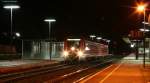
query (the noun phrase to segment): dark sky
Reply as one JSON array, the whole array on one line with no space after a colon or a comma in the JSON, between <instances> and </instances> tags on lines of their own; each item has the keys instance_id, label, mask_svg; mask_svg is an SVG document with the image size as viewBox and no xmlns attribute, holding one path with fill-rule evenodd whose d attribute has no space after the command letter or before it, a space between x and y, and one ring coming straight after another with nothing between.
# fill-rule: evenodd
<instances>
[{"instance_id":1,"label":"dark sky","mask_svg":"<svg viewBox=\"0 0 150 83\"><path fill-rule=\"evenodd\" d=\"M62 38L66 35L68 34L79 35L85 35L94 34L102 36L108 38L117 38L121 36L126 35L128 34L129 30L134 29L135 29L140 26L139 22L140 23L142 18L135 14L131 14L134 12L134 9L130 7L135 6L135 4L136 0L18 0L17 4L21 6L21 8L16 10L13 12L13 16L14 22L13 31L18 32L20 32L24 38L47 38L48 36L48 23L44 22L44 19L49 18L55 18L56 22L52 24L52 33L51 33L53 37ZM10 30L10 11L3 8L4 3L0 2L0 31L3 32L9 32Z\"/></svg>"}]
</instances>

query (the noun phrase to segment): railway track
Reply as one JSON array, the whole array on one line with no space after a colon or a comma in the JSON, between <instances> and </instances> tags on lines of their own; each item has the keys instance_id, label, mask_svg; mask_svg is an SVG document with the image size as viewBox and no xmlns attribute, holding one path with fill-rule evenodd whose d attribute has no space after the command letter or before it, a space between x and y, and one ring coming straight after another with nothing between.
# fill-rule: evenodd
<instances>
[{"instance_id":1,"label":"railway track","mask_svg":"<svg viewBox=\"0 0 150 83\"><path fill-rule=\"evenodd\" d=\"M44 79L43 81L44 81L47 83L56 82L56 83L71 77L71 76L82 73L83 72L87 71L95 67L97 67L101 65L105 65L104 64L113 62L113 60L110 60L99 64L99 61L89 62L90 63L75 64L73 65L61 64L54 66L48 66L35 69L33 69L26 71L18 72L14 73L4 74L0 75L0 82L3 83L7 83L5 82L10 83L10 82L13 83L20 83L20 81L23 81L21 80L25 78L26 78L27 81L28 79L28 78L36 76L43 75L50 73L49 77L52 77L48 79ZM52 76L55 75L57 76ZM47 81L44 80L49 80ZM24 83L25 83L27 82L24 82ZM63 72L65 73L62 73ZM55 74L56 73L58 74ZM23 82L21 82L22 83L23 83Z\"/></svg>"},{"instance_id":2,"label":"railway track","mask_svg":"<svg viewBox=\"0 0 150 83\"><path fill-rule=\"evenodd\" d=\"M86 77L94 73L96 73L92 71L88 73L87 72L97 67L98 68L102 68L106 66L107 65L111 64L113 61L114 60L110 60L99 64L97 64L84 68L79 69L73 72L60 76L55 79L49 80L44 83L62 83L60 82L67 83L76 83L78 82L76 80L81 77L79 76L84 73L85 73L87 74L82 75Z\"/></svg>"},{"instance_id":3,"label":"railway track","mask_svg":"<svg viewBox=\"0 0 150 83\"><path fill-rule=\"evenodd\" d=\"M53 66L49 66L37 68L32 69L24 71L17 72L5 74L1 74L0 77L0 82L6 82L14 80L21 78L32 76L37 75L44 74L45 73L57 71L63 69L69 68L73 66L73 65L60 64L60 65Z\"/></svg>"}]
</instances>

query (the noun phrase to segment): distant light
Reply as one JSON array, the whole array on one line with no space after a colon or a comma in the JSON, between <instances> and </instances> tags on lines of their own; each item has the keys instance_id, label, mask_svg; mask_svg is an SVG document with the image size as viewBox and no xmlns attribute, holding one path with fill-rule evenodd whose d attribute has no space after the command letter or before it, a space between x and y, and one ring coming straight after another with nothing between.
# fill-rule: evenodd
<instances>
[{"instance_id":1,"label":"distant light","mask_svg":"<svg viewBox=\"0 0 150 83\"><path fill-rule=\"evenodd\" d=\"M85 49L86 51L90 50L89 47L86 47Z\"/></svg>"},{"instance_id":2,"label":"distant light","mask_svg":"<svg viewBox=\"0 0 150 83\"><path fill-rule=\"evenodd\" d=\"M17 5L16 5L7 5L3 7L6 9L17 9L21 7Z\"/></svg>"},{"instance_id":3,"label":"distant light","mask_svg":"<svg viewBox=\"0 0 150 83\"><path fill-rule=\"evenodd\" d=\"M75 47L71 47L71 50L74 51L75 49Z\"/></svg>"},{"instance_id":4,"label":"distant light","mask_svg":"<svg viewBox=\"0 0 150 83\"><path fill-rule=\"evenodd\" d=\"M148 53L149 53L149 49L145 49L145 52Z\"/></svg>"},{"instance_id":5,"label":"distant light","mask_svg":"<svg viewBox=\"0 0 150 83\"><path fill-rule=\"evenodd\" d=\"M99 40L103 38L102 37L98 37L95 39Z\"/></svg>"},{"instance_id":6,"label":"distant light","mask_svg":"<svg viewBox=\"0 0 150 83\"><path fill-rule=\"evenodd\" d=\"M132 40L130 41L137 42L135 41L140 41L142 40L138 40L134 39L136 40Z\"/></svg>"},{"instance_id":7,"label":"distant light","mask_svg":"<svg viewBox=\"0 0 150 83\"><path fill-rule=\"evenodd\" d=\"M48 22L55 22L57 20L53 19L46 19L43 21Z\"/></svg>"},{"instance_id":8,"label":"distant light","mask_svg":"<svg viewBox=\"0 0 150 83\"><path fill-rule=\"evenodd\" d=\"M130 40L133 41L138 41L136 40Z\"/></svg>"},{"instance_id":9,"label":"distant light","mask_svg":"<svg viewBox=\"0 0 150 83\"><path fill-rule=\"evenodd\" d=\"M140 12L143 12L145 9L146 5L144 4L140 4L137 6L137 10Z\"/></svg>"},{"instance_id":10,"label":"distant light","mask_svg":"<svg viewBox=\"0 0 150 83\"><path fill-rule=\"evenodd\" d=\"M131 44L130 47L133 48L134 48L135 44Z\"/></svg>"},{"instance_id":11,"label":"distant light","mask_svg":"<svg viewBox=\"0 0 150 83\"><path fill-rule=\"evenodd\" d=\"M90 38L95 38L97 36L93 35L90 35Z\"/></svg>"},{"instance_id":12,"label":"distant light","mask_svg":"<svg viewBox=\"0 0 150 83\"><path fill-rule=\"evenodd\" d=\"M149 29L144 30L147 32L149 32L150 30Z\"/></svg>"},{"instance_id":13,"label":"distant light","mask_svg":"<svg viewBox=\"0 0 150 83\"><path fill-rule=\"evenodd\" d=\"M20 33L19 34L18 32L14 34L18 37L22 36L20 34Z\"/></svg>"},{"instance_id":14,"label":"distant light","mask_svg":"<svg viewBox=\"0 0 150 83\"><path fill-rule=\"evenodd\" d=\"M107 41L107 39L103 39L103 41Z\"/></svg>"},{"instance_id":15,"label":"distant light","mask_svg":"<svg viewBox=\"0 0 150 83\"><path fill-rule=\"evenodd\" d=\"M69 41L80 41L82 39L66 39Z\"/></svg>"},{"instance_id":16,"label":"distant light","mask_svg":"<svg viewBox=\"0 0 150 83\"><path fill-rule=\"evenodd\" d=\"M147 22L141 22L144 24L150 24Z\"/></svg>"},{"instance_id":17,"label":"distant light","mask_svg":"<svg viewBox=\"0 0 150 83\"><path fill-rule=\"evenodd\" d=\"M63 54L64 57L68 57L69 54L68 51L64 51Z\"/></svg>"},{"instance_id":18,"label":"distant light","mask_svg":"<svg viewBox=\"0 0 150 83\"><path fill-rule=\"evenodd\" d=\"M108 44L110 41L111 40L107 40Z\"/></svg>"},{"instance_id":19,"label":"distant light","mask_svg":"<svg viewBox=\"0 0 150 83\"><path fill-rule=\"evenodd\" d=\"M81 58L83 57L83 52L82 51L78 51L78 55L80 59Z\"/></svg>"},{"instance_id":20,"label":"distant light","mask_svg":"<svg viewBox=\"0 0 150 83\"><path fill-rule=\"evenodd\" d=\"M140 31L145 32L149 32L150 30L148 29L140 29Z\"/></svg>"}]
</instances>

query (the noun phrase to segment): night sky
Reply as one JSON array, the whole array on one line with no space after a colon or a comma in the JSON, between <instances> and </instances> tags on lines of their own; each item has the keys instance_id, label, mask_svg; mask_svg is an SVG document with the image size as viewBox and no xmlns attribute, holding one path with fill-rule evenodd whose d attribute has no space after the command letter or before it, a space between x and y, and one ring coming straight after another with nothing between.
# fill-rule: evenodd
<instances>
[{"instance_id":1,"label":"night sky","mask_svg":"<svg viewBox=\"0 0 150 83\"><path fill-rule=\"evenodd\" d=\"M128 34L130 30L139 28L141 26L142 16L137 15L132 13L136 10L135 9L131 7L135 6L135 2L139 2L136 0L18 0L17 4L21 6L21 8L16 10L14 10L13 15L13 31L16 32L20 32L23 38L33 38L37 39L38 38L43 39L48 37L48 23L44 22L44 19L49 18L55 18L57 22L53 23L52 22L51 31L52 29L51 35L59 39L63 39L64 36L69 35L83 35L88 36L86 35L94 34L111 39L120 38L123 36L128 35ZM0 5L0 31L1 33L6 32L10 32L10 11L3 8L4 2L3 4L1 0ZM138 0L141 1L143 0Z\"/></svg>"}]
</instances>

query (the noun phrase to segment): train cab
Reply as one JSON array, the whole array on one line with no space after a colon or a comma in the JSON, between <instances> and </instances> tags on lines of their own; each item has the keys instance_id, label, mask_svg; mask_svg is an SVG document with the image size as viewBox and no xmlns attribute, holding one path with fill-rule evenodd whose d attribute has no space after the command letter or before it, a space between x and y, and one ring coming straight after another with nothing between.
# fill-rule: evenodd
<instances>
[{"instance_id":1,"label":"train cab","mask_svg":"<svg viewBox=\"0 0 150 83\"><path fill-rule=\"evenodd\" d=\"M84 56L84 48L85 50L84 41L81 39L66 39L64 43L64 53L63 54L66 59L82 59Z\"/></svg>"}]
</instances>

